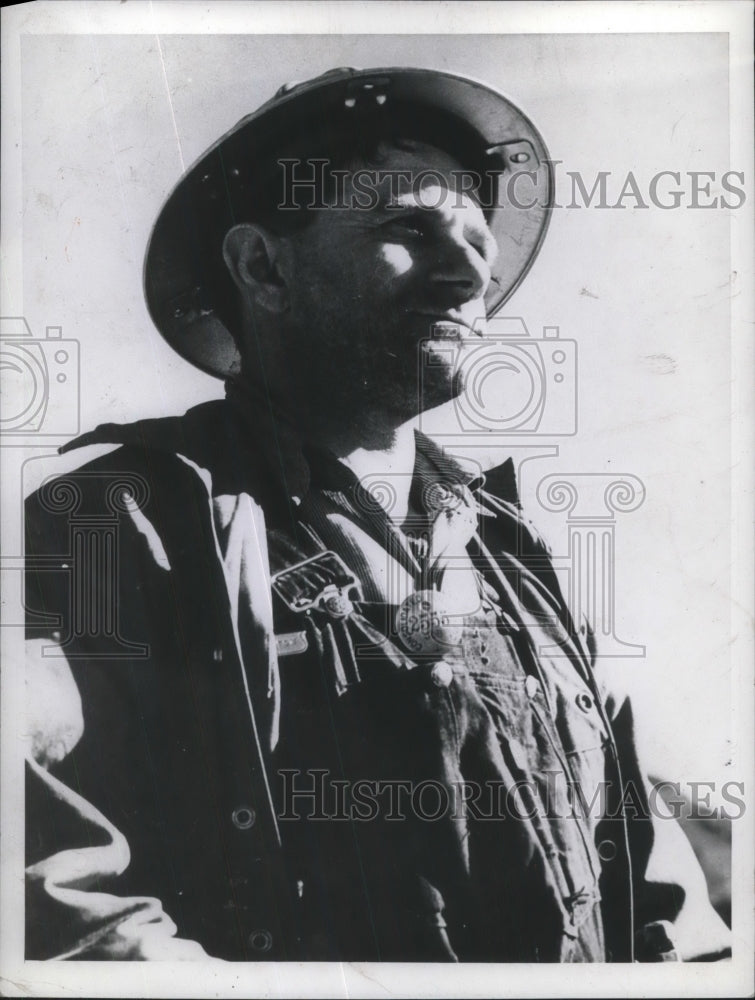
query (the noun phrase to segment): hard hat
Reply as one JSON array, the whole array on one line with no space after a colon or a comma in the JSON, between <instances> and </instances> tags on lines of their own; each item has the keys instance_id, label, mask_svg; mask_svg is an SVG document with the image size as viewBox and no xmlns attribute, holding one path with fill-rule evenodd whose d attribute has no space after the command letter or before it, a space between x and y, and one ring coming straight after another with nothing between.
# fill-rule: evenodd
<instances>
[{"instance_id":1,"label":"hard hat","mask_svg":"<svg viewBox=\"0 0 755 1000\"><path fill-rule=\"evenodd\" d=\"M485 300L487 315L492 316L515 290L536 257L547 227L553 186L552 170L544 142L528 118L501 93L476 80L440 71L404 67L361 70L341 67L306 82L287 84L255 112L247 116L209 148L184 175L166 201L154 225L145 257L144 276L146 302L157 328L172 347L195 366L220 378L239 373L240 357L232 331L239 295L221 256L224 237L234 224L257 220L260 178L282 154L322 132L347 131L358 121L364 130L400 119L403 137L428 141L454 156L463 167L497 175L495 203L485 206L488 224L500 247ZM516 197L501 197L503 181L509 190L513 180ZM516 185L516 174L527 172L527 184Z\"/></svg>"}]
</instances>

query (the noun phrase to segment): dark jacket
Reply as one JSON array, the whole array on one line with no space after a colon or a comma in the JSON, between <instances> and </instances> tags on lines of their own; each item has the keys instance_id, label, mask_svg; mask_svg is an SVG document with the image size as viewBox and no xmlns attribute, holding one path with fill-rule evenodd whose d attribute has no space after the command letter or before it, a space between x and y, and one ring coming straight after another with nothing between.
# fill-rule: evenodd
<instances>
[{"instance_id":1,"label":"dark jacket","mask_svg":"<svg viewBox=\"0 0 755 1000\"><path fill-rule=\"evenodd\" d=\"M78 471L43 484L27 503L27 597L30 649L31 686L46 687L48 705L33 729L27 800L27 957L170 957L196 940L211 956L229 959L624 961L673 953L687 959L719 954L727 947L726 929L708 903L704 878L676 821L658 816L638 760L630 702L600 686L583 623L571 621L546 549L519 508L511 463L490 472L475 495L486 512L468 556L503 613L507 628L466 634L466 667L445 687L432 683L431 666L412 659L395 636L395 579L412 582L411 556L381 511L338 464L305 459L273 426L253 426L225 401L199 406L180 418L101 428L79 442L122 445ZM271 593L270 574L326 549L336 551L358 580L362 591L347 615L297 614ZM489 816L490 802L460 803L433 820L409 808L396 819L379 794L402 784L464 798L470 788L494 788L500 810ZM421 440L415 481L465 482L463 470ZM489 642L504 674L487 668Z\"/></svg>"}]
</instances>

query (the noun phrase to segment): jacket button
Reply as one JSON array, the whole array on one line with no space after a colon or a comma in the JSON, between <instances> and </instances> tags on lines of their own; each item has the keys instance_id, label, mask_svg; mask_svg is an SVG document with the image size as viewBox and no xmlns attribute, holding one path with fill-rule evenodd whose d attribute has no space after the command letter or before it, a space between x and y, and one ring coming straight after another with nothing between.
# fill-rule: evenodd
<instances>
[{"instance_id":1,"label":"jacket button","mask_svg":"<svg viewBox=\"0 0 755 1000\"><path fill-rule=\"evenodd\" d=\"M602 861L611 861L616 857L617 849L615 842L609 839L607 839L600 842L598 846L598 852L599 856Z\"/></svg>"},{"instance_id":2,"label":"jacket button","mask_svg":"<svg viewBox=\"0 0 755 1000\"><path fill-rule=\"evenodd\" d=\"M271 933L267 930L254 930L249 936L248 941L253 950L259 952L267 952L272 948L273 940Z\"/></svg>"},{"instance_id":3,"label":"jacket button","mask_svg":"<svg viewBox=\"0 0 755 1000\"><path fill-rule=\"evenodd\" d=\"M244 830L251 828L254 825L256 817L254 810L246 806L242 806L234 810L232 814L232 822L237 829Z\"/></svg>"},{"instance_id":4,"label":"jacket button","mask_svg":"<svg viewBox=\"0 0 755 1000\"><path fill-rule=\"evenodd\" d=\"M215 648L212 655L215 662L222 662L223 658L223 650L219 648Z\"/></svg>"},{"instance_id":5,"label":"jacket button","mask_svg":"<svg viewBox=\"0 0 755 1000\"><path fill-rule=\"evenodd\" d=\"M576 704L582 711L586 713L590 711L593 705L593 700L589 695L581 691L576 697Z\"/></svg>"}]
</instances>

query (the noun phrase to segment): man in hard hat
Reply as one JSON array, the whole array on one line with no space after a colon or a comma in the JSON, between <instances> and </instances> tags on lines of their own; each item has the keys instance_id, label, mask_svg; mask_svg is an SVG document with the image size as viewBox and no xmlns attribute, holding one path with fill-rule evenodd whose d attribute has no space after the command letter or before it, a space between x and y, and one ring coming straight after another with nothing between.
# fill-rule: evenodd
<instances>
[{"instance_id":1,"label":"man in hard hat","mask_svg":"<svg viewBox=\"0 0 755 1000\"><path fill-rule=\"evenodd\" d=\"M157 219L145 262L146 297L156 327L185 359L226 380L227 396L175 418L103 426L73 443L121 446L72 474L44 484L27 505L30 687L46 696L32 699L28 795L28 957L584 962L713 958L727 953L727 930L708 902L704 878L677 824L660 813L637 762L630 703L600 685L588 628L571 618L545 545L521 512L512 462L479 473L417 432L417 416L464 392L464 359L530 266L545 233L552 180L546 149L534 126L502 95L474 81L425 69L341 70L286 88L216 143L181 180Z\"/></svg>"}]
</instances>

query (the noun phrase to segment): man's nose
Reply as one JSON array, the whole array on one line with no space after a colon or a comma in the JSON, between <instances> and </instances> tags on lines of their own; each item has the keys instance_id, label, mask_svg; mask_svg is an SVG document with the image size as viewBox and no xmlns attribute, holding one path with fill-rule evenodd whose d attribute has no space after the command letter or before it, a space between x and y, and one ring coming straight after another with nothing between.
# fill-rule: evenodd
<instances>
[{"instance_id":1,"label":"man's nose","mask_svg":"<svg viewBox=\"0 0 755 1000\"><path fill-rule=\"evenodd\" d=\"M437 286L448 292L454 291L454 297L458 297L459 304L479 298L485 293L491 278L491 269L483 255L461 233L447 233L437 250L430 280Z\"/></svg>"}]
</instances>

